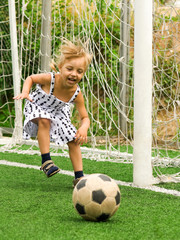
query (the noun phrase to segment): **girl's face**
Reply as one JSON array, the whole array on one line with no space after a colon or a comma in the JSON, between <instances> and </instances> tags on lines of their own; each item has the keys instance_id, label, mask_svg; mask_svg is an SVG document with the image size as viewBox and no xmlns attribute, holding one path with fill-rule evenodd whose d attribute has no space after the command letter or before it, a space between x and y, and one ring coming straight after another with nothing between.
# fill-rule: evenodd
<instances>
[{"instance_id":1,"label":"girl's face","mask_svg":"<svg viewBox=\"0 0 180 240\"><path fill-rule=\"evenodd\" d=\"M76 58L73 58L65 60L64 64L60 68L60 70L62 78L63 79L65 84L69 86L73 86L78 83L79 83L83 76L86 70L86 65L85 58L83 57L78 57L80 58L74 57Z\"/></svg>"}]
</instances>

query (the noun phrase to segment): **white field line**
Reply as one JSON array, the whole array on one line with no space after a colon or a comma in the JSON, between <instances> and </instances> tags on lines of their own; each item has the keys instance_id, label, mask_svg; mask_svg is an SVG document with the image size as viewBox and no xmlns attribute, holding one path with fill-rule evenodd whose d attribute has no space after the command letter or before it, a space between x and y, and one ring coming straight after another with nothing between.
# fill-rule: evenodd
<instances>
[{"instance_id":1,"label":"white field line","mask_svg":"<svg viewBox=\"0 0 180 240\"><path fill-rule=\"evenodd\" d=\"M28 168L39 170L40 170L40 168L41 166L32 165L22 164L24 163L12 162L4 160L0 160L0 165L15 166L15 167ZM74 176L74 173L70 171L62 170L58 173L70 176Z\"/></svg>"},{"instance_id":2,"label":"white field line","mask_svg":"<svg viewBox=\"0 0 180 240\"><path fill-rule=\"evenodd\" d=\"M0 160L0 165L15 166L15 167L28 168L39 170L40 170L40 166L24 164L25 163L12 162L4 160ZM152 191L167 194L176 196L180 196L180 192L175 190L170 190L162 188L155 186L151 186L149 187L142 187L141 189L151 190ZM133 183L129 182L119 181L121 180L115 180L118 185L139 188L139 187L133 185ZM70 176L74 176L74 173L72 171L62 170L58 173L61 174ZM88 175L87 173L86 177Z\"/></svg>"}]
</instances>

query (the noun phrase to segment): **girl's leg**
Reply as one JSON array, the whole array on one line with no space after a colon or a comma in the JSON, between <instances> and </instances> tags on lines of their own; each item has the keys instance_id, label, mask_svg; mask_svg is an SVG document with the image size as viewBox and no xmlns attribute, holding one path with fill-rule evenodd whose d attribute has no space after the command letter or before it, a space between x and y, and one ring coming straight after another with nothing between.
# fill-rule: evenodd
<instances>
[{"instance_id":1,"label":"girl's leg","mask_svg":"<svg viewBox=\"0 0 180 240\"><path fill-rule=\"evenodd\" d=\"M75 178L79 178L83 176L83 168L82 157L81 152L80 145L76 144L74 141L72 141L68 143L69 151L70 158L72 163L75 174Z\"/></svg>"},{"instance_id":2,"label":"girl's leg","mask_svg":"<svg viewBox=\"0 0 180 240\"><path fill-rule=\"evenodd\" d=\"M39 146L41 154L49 153L50 145L50 133L49 135L50 129L50 121L49 119L39 118L38 121L38 134L37 134Z\"/></svg>"},{"instance_id":3,"label":"girl's leg","mask_svg":"<svg viewBox=\"0 0 180 240\"><path fill-rule=\"evenodd\" d=\"M51 159L50 154L50 120L48 119L39 118L38 121L38 132L37 136L42 159L42 165L41 170L43 170L47 176L49 178L61 170L56 166L54 164Z\"/></svg>"}]
</instances>

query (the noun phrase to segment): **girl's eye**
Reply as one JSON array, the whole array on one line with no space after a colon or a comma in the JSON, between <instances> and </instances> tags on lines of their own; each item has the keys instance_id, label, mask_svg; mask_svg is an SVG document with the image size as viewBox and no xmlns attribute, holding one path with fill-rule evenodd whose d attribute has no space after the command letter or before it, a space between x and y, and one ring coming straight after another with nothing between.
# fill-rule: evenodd
<instances>
[{"instance_id":1,"label":"girl's eye","mask_svg":"<svg viewBox=\"0 0 180 240\"><path fill-rule=\"evenodd\" d=\"M71 67L67 67L67 70L71 71L73 69Z\"/></svg>"}]
</instances>

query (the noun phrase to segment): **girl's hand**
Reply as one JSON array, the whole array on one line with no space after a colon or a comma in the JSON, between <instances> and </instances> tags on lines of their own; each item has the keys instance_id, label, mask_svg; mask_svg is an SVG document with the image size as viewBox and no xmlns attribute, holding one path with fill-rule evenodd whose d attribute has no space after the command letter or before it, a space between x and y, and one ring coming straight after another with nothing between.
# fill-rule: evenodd
<instances>
[{"instance_id":1,"label":"girl's hand","mask_svg":"<svg viewBox=\"0 0 180 240\"><path fill-rule=\"evenodd\" d=\"M34 101L29 97L29 94L27 93L22 93L12 98L15 100L16 99L17 100L22 99L20 100L26 99L30 101L30 102Z\"/></svg>"},{"instance_id":2,"label":"girl's hand","mask_svg":"<svg viewBox=\"0 0 180 240\"><path fill-rule=\"evenodd\" d=\"M82 126L77 130L75 137L75 143L77 144L81 144L82 146L83 143L87 143L87 128Z\"/></svg>"}]
</instances>

